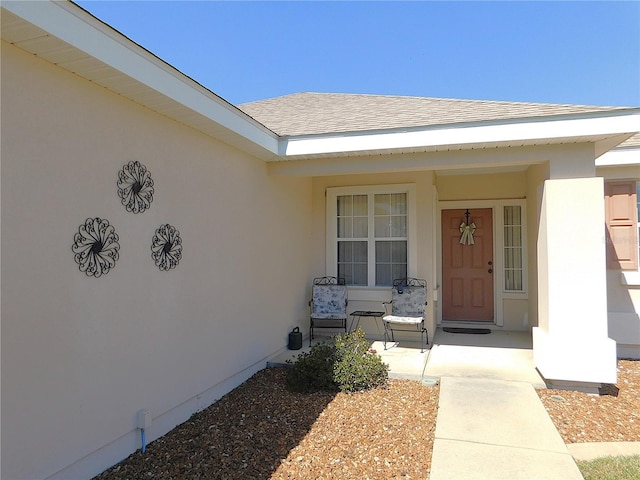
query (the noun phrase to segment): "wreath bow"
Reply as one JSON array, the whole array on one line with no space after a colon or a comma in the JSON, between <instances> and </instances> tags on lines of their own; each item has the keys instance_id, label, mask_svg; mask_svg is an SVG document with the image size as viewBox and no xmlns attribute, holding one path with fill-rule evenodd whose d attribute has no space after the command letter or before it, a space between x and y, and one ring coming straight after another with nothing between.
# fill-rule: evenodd
<instances>
[{"instance_id":1,"label":"wreath bow","mask_svg":"<svg viewBox=\"0 0 640 480\"><path fill-rule=\"evenodd\" d=\"M461 236L459 243L465 245L465 244L469 245L473 245L474 243L473 235L476 229L475 222L468 225L463 221L460 226L460 230Z\"/></svg>"}]
</instances>

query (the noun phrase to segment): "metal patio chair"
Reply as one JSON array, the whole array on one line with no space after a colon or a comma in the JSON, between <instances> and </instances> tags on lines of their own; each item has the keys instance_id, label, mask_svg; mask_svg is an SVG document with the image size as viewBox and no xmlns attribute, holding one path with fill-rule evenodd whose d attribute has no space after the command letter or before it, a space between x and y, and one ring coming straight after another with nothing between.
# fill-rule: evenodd
<instances>
[{"instance_id":1,"label":"metal patio chair","mask_svg":"<svg viewBox=\"0 0 640 480\"><path fill-rule=\"evenodd\" d=\"M311 347L311 342L314 337L314 329L319 328L324 328L343 329L346 334L347 328L347 305L348 301L347 296L347 289L345 279L328 276L314 278L312 288L312 298L309 303L310 309L310 333L309 342Z\"/></svg>"},{"instance_id":2,"label":"metal patio chair","mask_svg":"<svg viewBox=\"0 0 640 480\"><path fill-rule=\"evenodd\" d=\"M383 302L388 313L382 318L384 327L384 349L389 339L389 334L391 334L391 341L395 343L394 331L412 332L421 334L421 353L424 352L425 338L428 345L428 332L425 326L425 320L427 300L427 284L426 280L414 278L394 279L392 290L392 302Z\"/></svg>"}]
</instances>

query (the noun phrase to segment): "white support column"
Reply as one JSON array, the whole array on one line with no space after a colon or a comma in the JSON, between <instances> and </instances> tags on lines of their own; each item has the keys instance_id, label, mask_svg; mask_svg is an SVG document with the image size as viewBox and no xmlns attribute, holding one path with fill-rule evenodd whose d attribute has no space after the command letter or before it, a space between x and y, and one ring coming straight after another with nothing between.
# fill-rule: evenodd
<instances>
[{"instance_id":1,"label":"white support column","mask_svg":"<svg viewBox=\"0 0 640 480\"><path fill-rule=\"evenodd\" d=\"M538 239L538 327L533 329L534 362L546 380L564 383L616 383L616 343L608 337L603 180L599 178L545 180L540 213Z\"/></svg>"}]
</instances>

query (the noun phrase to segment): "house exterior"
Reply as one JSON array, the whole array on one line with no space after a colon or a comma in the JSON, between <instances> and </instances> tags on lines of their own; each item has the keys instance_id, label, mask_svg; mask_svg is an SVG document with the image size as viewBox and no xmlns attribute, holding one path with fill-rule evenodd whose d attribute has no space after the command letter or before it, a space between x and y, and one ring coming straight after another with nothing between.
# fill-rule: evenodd
<instances>
[{"instance_id":1,"label":"house exterior","mask_svg":"<svg viewBox=\"0 0 640 480\"><path fill-rule=\"evenodd\" d=\"M349 279L350 308L374 309L390 297L389 280L406 274L427 279L429 287L427 328L432 332L440 325L479 324L495 329L532 331L536 366L548 381L569 384L616 382L616 356L640 357L640 274L638 270L637 186L640 179L640 109L357 95L297 94L234 107L70 2L5 2L1 4L2 264L2 478L90 478L140 448L138 412L148 409L147 441L158 438L244 381L284 349L291 328L308 325L308 301L312 277L338 274Z\"/></svg>"}]
</instances>

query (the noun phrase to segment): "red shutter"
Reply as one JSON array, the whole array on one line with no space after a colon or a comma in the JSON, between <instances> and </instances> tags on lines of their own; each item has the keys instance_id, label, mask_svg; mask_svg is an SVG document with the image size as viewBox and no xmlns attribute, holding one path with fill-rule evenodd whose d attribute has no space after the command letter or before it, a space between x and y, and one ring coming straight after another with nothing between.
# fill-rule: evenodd
<instances>
[{"instance_id":1,"label":"red shutter","mask_svg":"<svg viewBox=\"0 0 640 480\"><path fill-rule=\"evenodd\" d=\"M607 267L611 269L638 270L638 227L636 189L636 181L612 181L605 183L605 197L607 248Z\"/></svg>"}]
</instances>

